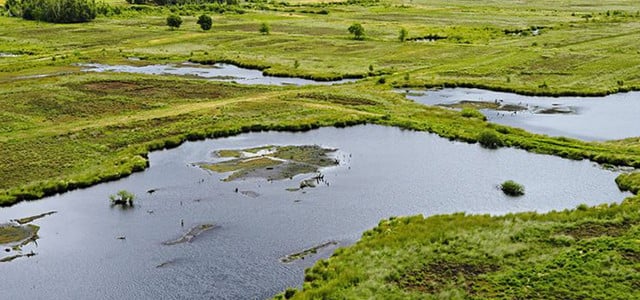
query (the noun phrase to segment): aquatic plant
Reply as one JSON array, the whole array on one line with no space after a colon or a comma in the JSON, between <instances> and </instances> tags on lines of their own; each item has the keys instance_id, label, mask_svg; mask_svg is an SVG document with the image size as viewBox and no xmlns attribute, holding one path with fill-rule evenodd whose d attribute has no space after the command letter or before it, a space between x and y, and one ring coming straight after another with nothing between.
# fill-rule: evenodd
<instances>
[{"instance_id":1,"label":"aquatic plant","mask_svg":"<svg viewBox=\"0 0 640 300\"><path fill-rule=\"evenodd\" d=\"M112 205L120 205L124 207L127 206L131 206L131 208L134 204L134 201L135 195L125 190L120 190L114 195L110 195L109 198Z\"/></svg>"},{"instance_id":2,"label":"aquatic plant","mask_svg":"<svg viewBox=\"0 0 640 300\"><path fill-rule=\"evenodd\" d=\"M399 32L399 34L398 38L400 42L404 42L406 39L408 35L408 30L404 28L401 28Z\"/></svg>"},{"instance_id":3,"label":"aquatic plant","mask_svg":"<svg viewBox=\"0 0 640 300\"><path fill-rule=\"evenodd\" d=\"M524 186L512 180L507 180L500 185L500 189L507 195L512 196L519 196L524 195L525 191Z\"/></svg>"},{"instance_id":4,"label":"aquatic plant","mask_svg":"<svg viewBox=\"0 0 640 300\"><path fill-rule=\"evenodd\" d=\"M269 24L265 22L264 22L260 25L259 32L264 35L269 35L270 33L271 28Z\"/></svg>"}]
</instances>

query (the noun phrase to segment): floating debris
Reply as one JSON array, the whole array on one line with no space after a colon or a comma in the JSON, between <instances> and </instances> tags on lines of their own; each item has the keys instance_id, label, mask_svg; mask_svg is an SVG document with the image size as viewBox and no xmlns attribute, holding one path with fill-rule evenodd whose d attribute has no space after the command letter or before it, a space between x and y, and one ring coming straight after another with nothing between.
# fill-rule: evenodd
<instances>
[{"instance_id":1,"label":"floating debris","mask_svg":"<svg viewBox=\"0 0 640 300\"><path fill-rule=\"evenodd\" d=\"M297 260L304 259L308 256L314 254L316 254L318 250L331 246L339 245L337 241L329 241L324 243L323 243L296 253L291 254L281 258L281 262L286 263L290 263Z\"/></svg>"},{"instance_id":2,"label":"floating debris","mask_svg":"<svg viewBox=\"0 0 640 300\"><path fill-rule=\"evenodd\" d=\"M57 213L57 211L52 211L44 213L41 214L23 218L19 219L11 220L17 222L18 224L22 225L33 222L35 220L51 215Z\"/></svg>"}]
</instances>

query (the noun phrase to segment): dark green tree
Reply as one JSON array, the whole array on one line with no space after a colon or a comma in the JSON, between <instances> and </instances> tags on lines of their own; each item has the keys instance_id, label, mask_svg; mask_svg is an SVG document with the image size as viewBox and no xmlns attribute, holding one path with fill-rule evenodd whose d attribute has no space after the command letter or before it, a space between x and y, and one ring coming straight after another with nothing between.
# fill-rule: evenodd
<instances>
[{"instance_id":1,"label":"dark green tree","mask_svg":"<svg viewBox=\"0 0 640 300\"><path fill-rule=\"evenodd\" d=\"M171 30L174 30L179 28L183 22L181 17L177 15L173 14L171 15L169 15L166 20L167 26L169 26Z\"/></svg>"},{"instance_id":2,"label":"dark green tree","mask_svg":"<svg viewBox=\"0 0 640 300\"><path fill-rule=\"evenodd\" d=\"M399 32L399 34L398 39L401 41L399 42L404 42L406 39L408 35L408 31L404 28L401 28Z\"/></svg>"},{"instance_id":3,"label":"dark green tree","mask_svg":"<svg viewBox=\"0 0 640 300\"><path fill-rule=\"evenodd\" d=\"M212 27L212 19L210 16L202 14L198 19L197 24L200 25L201 29L205 31L207 31L211 29Z\"/></svg>"},{"instance_id":4,"label":"dark green tree","mask_svg":"<svg viewBox=\"0 0 640 300\"><path fill-rule=\"evenodd\" d=\"M269 35L270 33L270 27L268 23L262 23L260 28L259 31L261 33L264 35Z\"/></svg>"},{"instance_id":5,"label":"dark green tree","mask_svg":"<svg viewBox=\"0 0 640 300\"><path fill-rule=\"evenodd\" d=\"M353 23L348 29L349 33L353 34L354 35L354 39L358 40L362 40L364 39L365 31L363 26L359 23Z\"/></svg>"}]
</instances>

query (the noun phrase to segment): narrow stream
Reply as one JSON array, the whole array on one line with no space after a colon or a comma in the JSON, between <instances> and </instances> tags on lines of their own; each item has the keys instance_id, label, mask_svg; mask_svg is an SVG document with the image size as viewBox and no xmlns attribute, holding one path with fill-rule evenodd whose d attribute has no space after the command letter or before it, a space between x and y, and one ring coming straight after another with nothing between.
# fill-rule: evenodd
<instances>
[{"instance_id":1,"label":"narrow stream","mask_svg":"<svg viewBox=\"0 0 640 300\"><path fill-rule=\"evenodd\" d=\"M169 75L190 76L219 81L235 82L241 84L285 85L329 85L354 82L354 79L346 79L335 81L318 81L306 79L290 77L283 77L265 76L262 71L244 68L229 64L219 63L212 65L205 65L190 63L183 63L181 64L158 64L142 66L118 65L92 64L80 64L84 71L89 72L118 72L157 75Z\"/></svg>"}]
</instances>

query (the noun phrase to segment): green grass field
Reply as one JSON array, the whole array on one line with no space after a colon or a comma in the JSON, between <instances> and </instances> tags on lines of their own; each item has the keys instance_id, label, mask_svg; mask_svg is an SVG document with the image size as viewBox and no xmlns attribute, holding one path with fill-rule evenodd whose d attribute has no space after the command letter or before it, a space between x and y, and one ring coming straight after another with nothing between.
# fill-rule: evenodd
<instances>
[{"instance_id":1,"label":"green grass field","mask_svg":"<svg viewBox=\"0 0 640 300\"><path fill-rule=\"evenodd\" d=\"M529 94L554 95L598 95L640 89L640 5L631 0L575 1L427 1L367 0L343 2L305 1L260 3L247 1L235 6L132 6L123 1L109 0L120 11L84 24L51 24L0 16L0 52L20 55L16 57L0 57L0 206L120 178L146 168L148 151L174 147L187 140L226 136L254 130L307 130L323 126L344 126L373 123L436 133L442 137L475 143L482 132L493 132L505 146L574 159L588 159L605 164L640 167L640 140L636 138L599 143L548 137L486 122L472 114L416 104L391 91L393 87L471 86ZM428 218L410 217L385 221L364 236L362 241L307 271L305 291L295 297L415 299L458 298L628 298L640 284L633 272L638 270L638 200L629 200L625 204L542 215L522 214L499 217L451 215ZM186 62L228 62L263 70L267 74L321 79L366 78L360 82L342 86L277 87L236 85L181 77L82 72L74 63L144 64ZM639 182L637 173L617 178L620 188L638 192ZM169 13L181 14L185 22L178 30L169 30L164 21ZM365 27L365 40L354 41L346 29L357 21ZM195 22L202 12L213 16L213 30L204 33ZM430 37L435 41L398 41L400 28L406 29L410 40ZM269 36L257 32L263 22L272 27Z\"/></svg>"}]
</instances>

